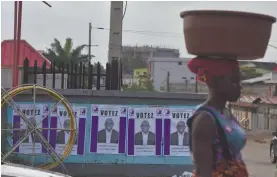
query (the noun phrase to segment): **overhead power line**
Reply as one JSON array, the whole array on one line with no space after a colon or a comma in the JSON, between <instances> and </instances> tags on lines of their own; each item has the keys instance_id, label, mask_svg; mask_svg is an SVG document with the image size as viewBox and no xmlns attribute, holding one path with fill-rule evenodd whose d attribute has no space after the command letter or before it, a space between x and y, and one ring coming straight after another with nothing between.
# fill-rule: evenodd
<instances>
[{"instance_id":1,"label":"overhead power line","mask_svg":"<svg viewBox=\"0 0 277 177\"><path fill-rule=\"evenodd\" d=\"M134 34L147 35L155 36L166 37L171 37L176 38L183 37L183 34L182 33L170 32L162 32L154 31L138 30L122 30L123 32L136 33ZM111 30L109 28L97 27L92 27L92 29L107 30L107 31ZM271 48L277 49L277 46L276 46L272 44L268 44L268 46L273 47Z\"/></svg>"},{"instance_id":2,"label":"overhead power line","mask_svg":"<svg viewBox=\"0 0 277 177\"><path fill-rule=\"evenodd\" d=\"M134 33L138 34L147 35L159 36L168 37L183 37L183 34L180 33L168 32L147 31L137 30L121 30L124 32ZM111 30L109 28L97 27L92 27L92 29L107 30L107 31Z\"/></svg>"}]
</instances>

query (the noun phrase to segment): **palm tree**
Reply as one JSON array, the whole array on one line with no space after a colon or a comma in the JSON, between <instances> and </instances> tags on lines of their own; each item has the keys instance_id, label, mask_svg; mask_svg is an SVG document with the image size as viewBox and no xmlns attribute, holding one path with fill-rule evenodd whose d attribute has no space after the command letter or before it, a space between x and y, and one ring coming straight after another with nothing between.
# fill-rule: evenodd
<instances>
[{"instance_id":1,"label":"palm tree","mask_svg":"<svg viewBox=\"0 0 277 177\"><path fill-rule=\"evenodd\" d=\"M73 48L73 43L71 38L67 38L63 47L58 39L54 38L54 42L51 43L49 48L46 49L46 52L43 53L44 56L52 62L56 62L55 63L57 67L61 67L63 63L66 64L70 63L72 61L73 63L86 62L88 63L89 59L88 55L86 55L82 54L83 49L87 46L86 45L82 45L78 46L75 48Z\"/></svg>"}]
</instances>

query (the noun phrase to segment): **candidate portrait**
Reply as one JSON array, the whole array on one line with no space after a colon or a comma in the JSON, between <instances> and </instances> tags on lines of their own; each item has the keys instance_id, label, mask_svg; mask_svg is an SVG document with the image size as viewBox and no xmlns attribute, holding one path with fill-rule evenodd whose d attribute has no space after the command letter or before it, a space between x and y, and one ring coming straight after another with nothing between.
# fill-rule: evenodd
<instances>
[{"instance_id":1,"label":"candidate portrait","mask_svg":"<svg viewBox=\"0 0 277 177\"><path fill-rule=\"evenodd\" d=\"M99 131L98 132L98 143L109 143L107 144L112 143L114 144L118 143L119 136L119 132L114 129L114 122L112 118L107 118L104 123L104 129L103 129Z\"/></svg>"},{"instance_id":2,"label":"candidate portrait","mask_svg":"<svg viewBox=\"0 0 277 177\"><path fill-rule=\"evenodd\" d=\"M189 136L187 132L186 131L186 125L185 121L181 121L177 122L176 128L176 132L172 133L170 136L170 144L173 145L184 146L188 146L189 142Z\"/></svg>"},{"instance_id":3,"label":"candidate portrait","mask_svg":"<svg viewBox=\"0 0 277 177\"><path fill-rule=\"evenodd\" d=\"M19 127L20 127L20 130L16 130L14 131L14 135L13 135L17 140L18 138L18 141L24 137L26 137L29 132L33 130L33 127L36 127L37 125L36 119L33 117L32 117L28 119L29 123L33 126L31 126L26 123L25 122L26 126L26 129L21 129L20 124L20 122L15 123L18 124L14 126ZM34 132L34 131L27 136L29 137L25 139L22 143L40 143L40 139L38 133L41 134L41 130L38 130L37 128L37 132Z\"/></svg>"},{"instance_id":4,"label":"candidate portrait","mask_svg":"<svg viewBox=\"0 0 277 177\"><path fill-rule=\"evenodd\" d=\"M155 145L156 141L156 138L154 133L150 131L150 126L149 121L145 120L144 119L141 123L140 127L141 131L135 134L135 145Z\"/></svg>"},{"instance_id":5,"label":"candidate portrait","mask_svg":"<svg viewBox=\"0 0 277 177\"><path fill-rule=\"evenodd\" d=\"M68 140L69 142L70 132L70 119L66 119L65 121L64 119L63 128L63 129L57 132L56 140L56 144L67 144ZM77 140L76 139L74 144L76 145L77 144Z\"/></svg>"}]
</instances>

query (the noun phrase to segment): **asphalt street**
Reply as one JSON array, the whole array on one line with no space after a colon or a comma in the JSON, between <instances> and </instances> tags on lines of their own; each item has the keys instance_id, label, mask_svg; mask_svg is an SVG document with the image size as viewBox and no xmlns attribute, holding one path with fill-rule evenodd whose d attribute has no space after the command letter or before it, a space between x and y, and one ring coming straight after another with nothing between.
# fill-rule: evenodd
<instances>
[{"instance_id":1,"label":"asphalt street","mask_svg":"<svg viewBox=\"0 0 277 177\"><path fill-rule=\"evenodd\" d=\"M275 177L274 174L274 172L276 165L271 163L270 161L269 154L269 144L267 143L262 144L254 142L251 140L250 139L247 143L247 144L243 151L243 157L247 165L248 170L250 175L250 177Z\"/></svg>"}]
</instances>

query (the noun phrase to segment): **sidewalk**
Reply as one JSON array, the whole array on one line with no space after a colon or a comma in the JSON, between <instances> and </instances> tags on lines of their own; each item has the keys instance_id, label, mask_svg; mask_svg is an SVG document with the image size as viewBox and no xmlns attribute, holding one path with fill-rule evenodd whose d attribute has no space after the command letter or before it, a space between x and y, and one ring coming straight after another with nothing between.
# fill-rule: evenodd
<instances>
[{"instance_id":1,"label":"sidewalk","mask_svg":"<svg viewBox=\"0 0 277 177\"><path fill-rule=\"evenodd\" d=\"M272 133L274 131L262 130L251 130L246 132L248 140L250 140L254 141L258 143L270 143L271 139L273 138Z\"/></svg>"}]
</instances>

